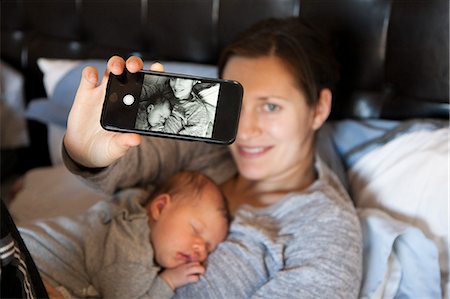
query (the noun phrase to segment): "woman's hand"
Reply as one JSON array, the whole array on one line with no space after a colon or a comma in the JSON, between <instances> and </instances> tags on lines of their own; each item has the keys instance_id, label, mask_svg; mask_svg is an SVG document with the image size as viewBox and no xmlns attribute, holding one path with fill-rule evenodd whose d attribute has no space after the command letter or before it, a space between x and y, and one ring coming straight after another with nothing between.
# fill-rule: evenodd
<instances>
[{"instance_id":1,"label":"woman's hand","mask_svg":"<svg viewBox=\"0 0 450 299\"><path fill-rule=\"evenodd\" d=\"M81 80L68 118L67 129L64 139L64 144L67 151L71 158L78 163L86 167L104 167L108 166L121 157L132 147L139 145L141 141L140 135L129 133L119 133L107 131L102 128L100 124L100 119L103 102L105 95L109 72L119 76L125 69L133 73L143 69L143 62L140 58L132 56L125 61L121 57L115 56L109 59L105 73L99 85L98 82L98 71L93 67L87 67L83 70ZM153 70L163 70L161 63L152 65Z\"/></svg>"}]
</instances>

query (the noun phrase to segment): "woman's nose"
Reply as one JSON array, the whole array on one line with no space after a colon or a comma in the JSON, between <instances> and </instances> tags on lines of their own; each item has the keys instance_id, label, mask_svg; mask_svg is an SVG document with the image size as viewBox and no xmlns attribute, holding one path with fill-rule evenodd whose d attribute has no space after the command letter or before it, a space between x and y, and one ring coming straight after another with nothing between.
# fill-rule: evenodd
<instances>
[{"instance_id":1,"label":"woman's nose","mask_svg":"<svg viewBox=\"0 0 450 299\"><path fill-rule=\"evenodd\" d=\"M237 135L238 139L245 140L247 140L260 134L261 130L260 129L257 113L251 109L247 107L243 107L240 117Z\"/></svg>"}]
</instances>

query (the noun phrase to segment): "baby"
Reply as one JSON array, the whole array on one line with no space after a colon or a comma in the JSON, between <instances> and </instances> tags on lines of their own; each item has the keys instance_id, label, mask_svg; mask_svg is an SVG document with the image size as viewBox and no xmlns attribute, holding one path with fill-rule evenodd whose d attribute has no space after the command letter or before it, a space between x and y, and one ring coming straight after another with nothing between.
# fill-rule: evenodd
<instances>
[{"instance_id":1,"label":"baby","mask_svg":"<svg viewBox=\"0 0 450 299\"><path fill-rule=\"evenodd\" d=\"M154 103L150 103L147 108L147 120L150 130L155 131L163 131L165 123L167 119L171 114L171 109L169 100L157 99Z\"/></svg>"},{"instance_id":2,"label":"baby","mask_svg":"<svg viewBox=\"0 0 450 299\"><path fill-rule=\"evenodd\" d=\"M148 198L141 197L144 192L136 189L120 192L112 202L100 202L92 207L86 212L74 217L57 217L34 223L18 229L38 267L50 296L68 297L141 298L170 298L176 288L198 280L205 270L202 264L207 257L226 236L230 218L225 198L218 187L207 176L194 172L181 172L170 178L153 193L149 202L144 205L140 203Z\"/></svg>"}]
</instances>

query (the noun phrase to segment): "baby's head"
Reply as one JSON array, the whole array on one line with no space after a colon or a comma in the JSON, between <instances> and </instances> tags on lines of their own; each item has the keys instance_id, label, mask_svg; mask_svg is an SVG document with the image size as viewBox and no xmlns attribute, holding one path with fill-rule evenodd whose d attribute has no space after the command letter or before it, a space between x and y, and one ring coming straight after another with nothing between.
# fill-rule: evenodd
<instances>
[{"instance_id":1,"label":"baby's head","mask_svg":"<svg viewBox=\"0 0 450 299\"><path fill-rule=\"evenodd\" d=\"M150 234L150 240L154 249L155 260L161 267L172 268L188 262L198 261L203 262L209 253L214 250L219 243L224 240L227 234L230 217L225 197L215 183L205 175L195 172L180 172L172 177L156 190L147 206L149 216Z\"/></svg>"},{"instance_id":2,"label":"baby's head","mask_svg":"<svg viewBox=\"0 0 450 299\"><path fill-rule=\"evenodd\" d=\"M149 125L153 128L163 127L166 120L170 115L171 113L171 109L170 104L168 100L164 100L158 99L153 103L150 103L147 108L147 118Z\"/></svg>"}]
</instances>

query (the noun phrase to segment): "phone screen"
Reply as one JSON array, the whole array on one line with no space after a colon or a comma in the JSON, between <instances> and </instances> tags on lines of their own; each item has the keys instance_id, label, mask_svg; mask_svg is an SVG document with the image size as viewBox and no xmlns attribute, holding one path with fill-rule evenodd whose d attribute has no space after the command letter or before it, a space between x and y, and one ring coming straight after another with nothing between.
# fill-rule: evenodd
<instances>
[{"instance_id":1,"label":"phone screen","mask_svg":"<svg viewBox=\"0 0 450 299\"><path fill-rule=\"evenodd\" d=\"M236 135L242 99L242 87L239 83L232 81L157 72L140 72L135 74L125 73L121 76L111 76L108 86L102 114L102 127L118 131L128 131L155 136L206 141L216 143L228 144L234 141Z\"/></svg>"}]
</instances>

